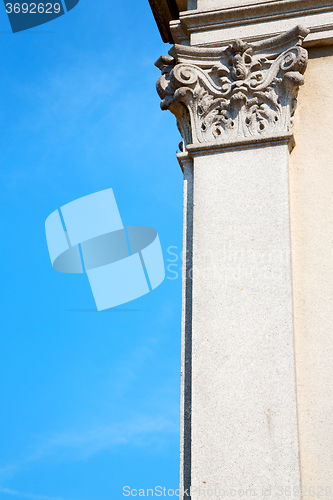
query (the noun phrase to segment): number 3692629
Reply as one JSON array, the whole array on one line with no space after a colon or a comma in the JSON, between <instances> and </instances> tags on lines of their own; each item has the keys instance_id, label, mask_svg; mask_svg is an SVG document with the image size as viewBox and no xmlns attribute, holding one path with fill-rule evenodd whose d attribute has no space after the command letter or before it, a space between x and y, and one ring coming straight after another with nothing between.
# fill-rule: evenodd
<instances>
[{"instance_id":1,"label":"number 3692629","mask_svg":"<svg viewBox=\"0 0 333 500\"><path fill-rule=\"evenodd\" d=\"M32 14L37 13L56 13L56 14L60 13L61 7L59 2L54 4L50 3L43 4L45 3L29 3L31 4L25 3L21 4L17 3L11 4L13 3L6 3L6 11L8 14L13 13L25 13L23 14L30 13Z\"/></svg>"}]
</instances>

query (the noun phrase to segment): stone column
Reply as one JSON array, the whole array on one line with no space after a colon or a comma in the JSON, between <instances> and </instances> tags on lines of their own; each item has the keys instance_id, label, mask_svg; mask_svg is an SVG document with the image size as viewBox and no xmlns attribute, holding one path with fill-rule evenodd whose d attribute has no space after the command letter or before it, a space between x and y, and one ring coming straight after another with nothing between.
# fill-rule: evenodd
<instances>
[{"instance_id":1,"label":"stone column","mask_svg":"<svg viewBox=\"0 0 333 500\"><path fill-rule=\"evenodd\" d=\"M261 496L279 493L281 487L294 489L293 498L300 497L300 473L294 352L289 193L289 153L294 145L292 126L298 88L303 84L308 52L301 45L309 30L298 26L282 35L251 43L236 40L227 47L196 47L176 45L155 63L163 72L157 86L163 109L169 109L176 117L182 140L179 161L184 173L184 263L183 286L181 476L182 498L196 500L210 496L214 498Z\"/></svg>"}]
</instances>

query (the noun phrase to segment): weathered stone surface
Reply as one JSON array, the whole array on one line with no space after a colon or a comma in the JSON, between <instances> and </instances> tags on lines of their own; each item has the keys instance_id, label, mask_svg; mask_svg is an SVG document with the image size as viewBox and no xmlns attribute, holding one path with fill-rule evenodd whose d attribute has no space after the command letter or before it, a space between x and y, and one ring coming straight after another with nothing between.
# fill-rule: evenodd
<instances>
[{"instance_id":1,"label":"weathered stone surface","mask_svg":"<svg viewBox=\"0 0 333 500\"><path fill-rule=\"evenodd\" d=\"M300 487L300 479L296 409L296 385L295 381L289 215L288 164L289 158L288 137L274 143L267 143L216 149L192 145L190 153L180 155L188 185L193 176L194 189L187 192L185 219L188 229L186 247L190 252L187 256L186 276L190 274L192 281L190 290L188 279L184 280L184 296L183 371L184 425L184 477L183 484L192 486L192 500L200 500L209 496L218 500L234 497L238 500L243 496L249 498L245 491L251 489L256 491L256 498L262 498L262 490L271 487L273 499L280 486ZM190 241L192 218L187 218L193 209L193 237ZM193 157L193 175L190 170L188 155ZM188 425L191 430L188 444Z\"/></svg>"},{"instance_id":2,"label":"weathered stone surface","mask_svg":"<svg viewBox=\"0 0 333 500\"><path fill-rule=\"evenodd\" d=\"M191 500L198 500L213 491L214 498L240 497L238 491L231 495L231 488L268 488L266 495L286 497L292 487L294 498L302 485L304 494L327 495L332 486L332 290L332 212L330 199L333 183L330 152L332 115L333 5L331 0L190 0L187 11L180 12L179 19L171 22L170 30L175 46L169 55L156 62L163 72L158 87L163 109L168 109L175 114L183 138L182 151L178 156L185 179L184 241L188 263L184 272L182 362L182 420L181 487L197 487ZM301 46L307 30L296 30L285 45L276 37L302 23L311 31L303 43L312 55L305 83L300 92L301 109L295 114L295 125L292 129L297 94L306 65L306 53ZM297 142L289 166L288 151L293 144L293 132ZM295 331L296 377L294 371L293 327ZM291 267L290 231L293 249ZM225 493L215 494L220 487Z\"/></svg>"}]
</instances>

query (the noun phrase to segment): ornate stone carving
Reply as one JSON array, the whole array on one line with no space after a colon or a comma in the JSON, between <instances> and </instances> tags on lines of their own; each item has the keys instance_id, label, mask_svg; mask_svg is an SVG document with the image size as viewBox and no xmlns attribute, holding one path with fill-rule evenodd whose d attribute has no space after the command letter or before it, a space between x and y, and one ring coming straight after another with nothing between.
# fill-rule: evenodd
<instances>
[{"instance_id":1,"label":"ornate stone carving","mask_svg":"<svg viewBox=\"0 0 333 500\"><path fill-rule=\"evenodd\" d=\"M178 126L183 139L183 151L187 145L225 139L226 142L238 138L286 132L290 130L293 116L297 103L298 87L304 83L303 75L307 64L307 51L300 45L308 32L307 28L298 27L282 35L260 42L251 44L238 40L225 49L213 48L199 48L180 45L175 45L169 52L171 57L161 56L155 64L163 73L157 84L157 90L162 100L161 105L163 110L169 109L176 117Z\"/></svg>"}]
</instances>

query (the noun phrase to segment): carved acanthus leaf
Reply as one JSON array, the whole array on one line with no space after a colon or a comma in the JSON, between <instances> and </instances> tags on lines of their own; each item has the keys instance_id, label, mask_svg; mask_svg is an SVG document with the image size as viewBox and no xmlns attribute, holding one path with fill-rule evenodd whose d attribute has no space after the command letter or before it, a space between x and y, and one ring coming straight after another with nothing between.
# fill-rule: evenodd
<instances>
[{"instance_id":1,"label":"carved acanthus leaf","mask_svg":"<svg viewBox=\"0 0 333 500\"><path fill-rule=\"evenodd\" d=\"M163 56L154 64L162 70L162 75L157 84L157 90L162 100L161 105L163 110L169 109L176 116L179 129L183 139L183 150L189 144L203 143L220 139L230 140L241 137L247 137L255 135L287 132L291 128L293 115L296 107L298 87L304 83L303 75L307 64L307 52L301 45L303 40L308 33L307 29L297 26L294 30L265 41L251 44L238 40L225 49L209 49L175 45L169 52L172 57Z\"/></svg>"}]
</instances>

